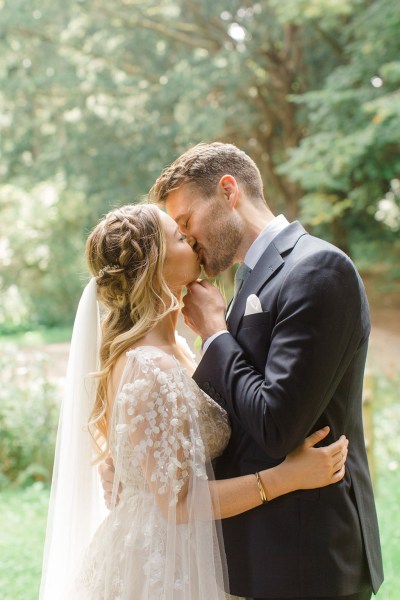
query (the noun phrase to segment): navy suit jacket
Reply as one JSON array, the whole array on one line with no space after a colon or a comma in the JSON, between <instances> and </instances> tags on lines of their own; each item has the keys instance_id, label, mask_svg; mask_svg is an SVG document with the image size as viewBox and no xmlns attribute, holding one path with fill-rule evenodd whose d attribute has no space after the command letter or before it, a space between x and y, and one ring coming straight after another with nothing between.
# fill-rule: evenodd
<instances>
[{"instance_id":1,"label":"navy suit jacket","mask_svg":"<svg viewBox=\"0 0 400 600\"><path fill-rule=\"evenodd\" d=\"M232 426L232 436L227 448L215 464L216 479L222 479L252 473L277 465L312 432L328 424L331 430L324 444L332 443L344 432L350 441L345 477L340 483L320 489L292 492L251 511L222 521L227 558L231 593L241 596L260 597L318 597L353 594L369 584L377 591L383 579L382 563L376 514L364 440L362 421L362 388L370 325L369 310L363 284L351 260L342 252L328 243L309 235L299 223L295 221L275 237L242 287L228 319L229 333L218 336L206 351L194 375L197 384L228 411ZM264 312L244 317L246 298L255 293L260 300Z\"/></svg>"}]
</instances>

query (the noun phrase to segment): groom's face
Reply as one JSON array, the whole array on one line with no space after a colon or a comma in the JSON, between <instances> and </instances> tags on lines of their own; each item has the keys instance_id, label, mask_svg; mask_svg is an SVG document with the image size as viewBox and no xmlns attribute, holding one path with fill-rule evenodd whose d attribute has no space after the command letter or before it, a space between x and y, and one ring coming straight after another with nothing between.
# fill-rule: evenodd
<instances>
[{"instance_id":1,"label":"groom's face","mask_svg":"<svg viewBox=\"0 0 400 600\"><path fill-rule=\"evenodd\" d=\"M241 224L238 220L237 216L229 207L222 192L211 198L204 198L199 191L188 185L184 185L168 194L166 201L167 213L176 221L180 230L187 238L194 251L198 254L200 262L208 276L213 277L220 273L229 267L236 261L237 251L242 239L243 233Z\"/></svg>"}]
</instances>

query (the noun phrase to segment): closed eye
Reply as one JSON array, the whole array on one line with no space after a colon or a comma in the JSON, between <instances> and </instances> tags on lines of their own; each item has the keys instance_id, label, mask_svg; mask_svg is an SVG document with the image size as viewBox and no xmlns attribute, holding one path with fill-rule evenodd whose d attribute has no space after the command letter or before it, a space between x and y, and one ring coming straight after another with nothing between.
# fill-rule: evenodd
<instances>
[{"instance_id":1,"label":"closed eye","mask_svg":"<svg viewBox=\"0 0 400 600\"><path fill-rule=\"evenodd\" d=\"M183 230L187 232L189 231L189 227L190 219L189 217L182 225L182 230Z\"/></svg>"}]
</instances>

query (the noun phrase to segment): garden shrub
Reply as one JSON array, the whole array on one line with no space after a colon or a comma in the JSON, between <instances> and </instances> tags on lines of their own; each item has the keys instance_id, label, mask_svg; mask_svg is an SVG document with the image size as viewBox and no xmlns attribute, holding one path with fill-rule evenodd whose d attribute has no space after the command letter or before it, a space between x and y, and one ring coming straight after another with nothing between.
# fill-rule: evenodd
<instances>
[{"instance_id":1,"label":"garden shrub","mask_svg":"<svg viewBox=\"0 0 400 600\"><path fill-rule=\"evenodd\" d=\"M0 358L0 488L11 483L23 485L38 481L51 481L55 440L58 420L61 386L61 382L51 377L49 373L49 358L43 354L32 350L22 350L12 345L4 345Z\"/></svg>"}]
</instances>

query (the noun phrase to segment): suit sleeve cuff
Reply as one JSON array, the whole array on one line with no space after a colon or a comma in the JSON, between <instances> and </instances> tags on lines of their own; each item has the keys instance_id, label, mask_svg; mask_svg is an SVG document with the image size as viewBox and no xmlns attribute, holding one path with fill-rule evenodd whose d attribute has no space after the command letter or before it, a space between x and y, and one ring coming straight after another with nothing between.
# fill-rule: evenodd
<instances>
[{"instance_id":1,"label":"suit sleeve cuff","mask_svg":"<svg viewBox=\"0 0 400 600\"><path fill-rule=\"evenodd\" d=\"M206 339L202 347L202 354L203 356L213 341L218 337L223 334L228 333L228 331L226 330L222 330L218 332L217 332L211 336Z\"/></svg>"}]
</instances>

